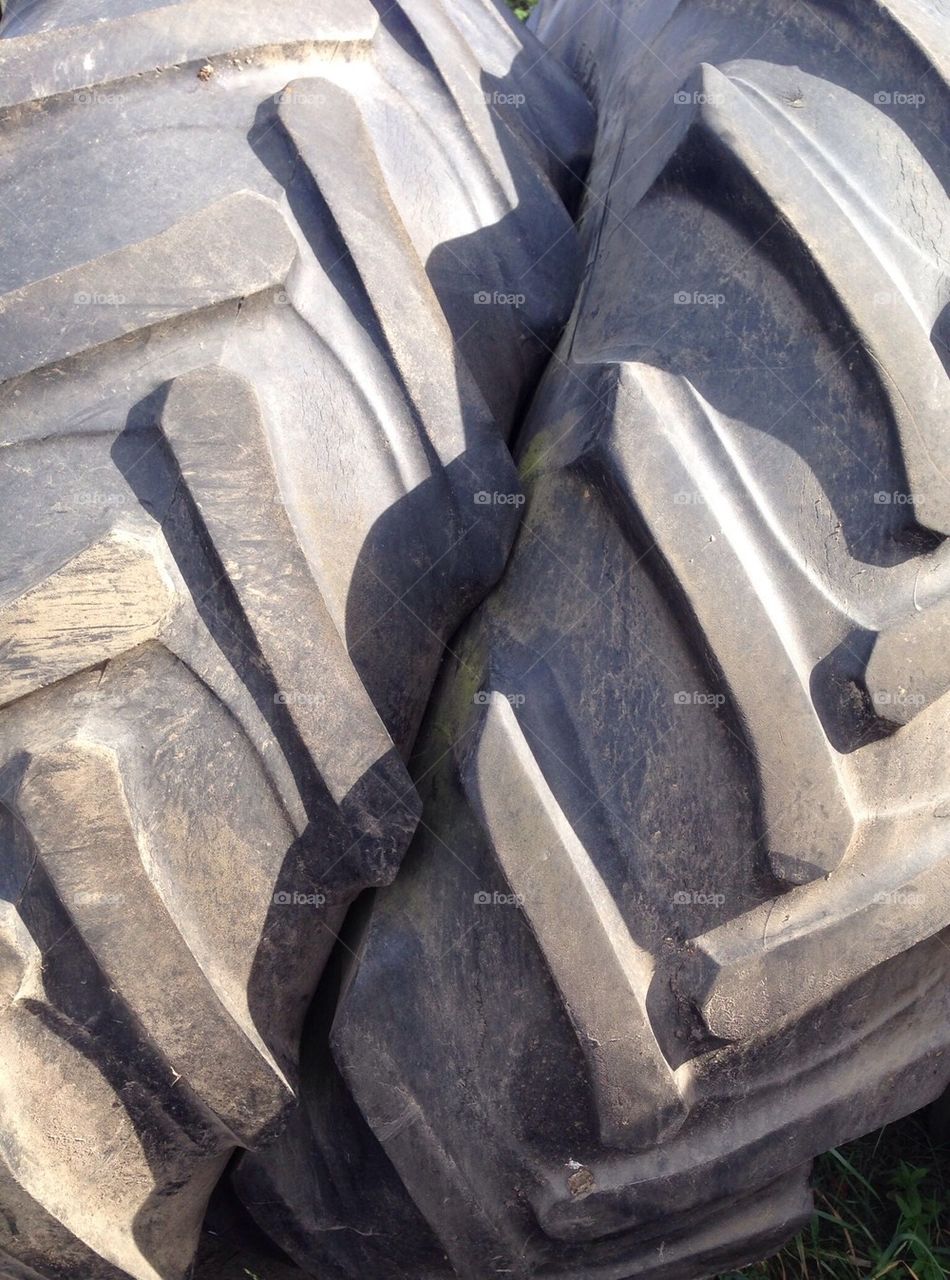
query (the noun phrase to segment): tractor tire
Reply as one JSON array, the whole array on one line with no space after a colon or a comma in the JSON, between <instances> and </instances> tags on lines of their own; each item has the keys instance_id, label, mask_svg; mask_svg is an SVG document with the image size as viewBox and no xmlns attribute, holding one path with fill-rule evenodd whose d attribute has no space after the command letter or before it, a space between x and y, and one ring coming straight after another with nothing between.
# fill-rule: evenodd
<instances>
[{"instance_id":1,"label":"tractor tire","mask_svg":"<svg viewBox=\"0 0 950 1280\"><path fill-rule=\"evenodd\" d=\"M0 976L0 1273L8 1280L180 1280L189 1274L207 1199L235 1150L272 1141L295 1106L300 1024L351 899L393 877L421 810L406 764L447 639L500 575L514 535L520 490L506 440L569 314L583 262L570 211L592 142L593 111L568 74L489 0L458 7L439 0L93 0L10 0L0 27L0 407Z\"/></svg>"},{"instance_id":2,"label":"tractor tire","mask_svg":"<svg viewBox=\"0 0 950 1280\"><path fill-rule=\"evenodd\" d=\"M424 814L398 877L354 908L316 998L303 1043L303 1115L267 1153L242 1157L234 1181L253 1217L306 1273L328 1280L506 1276L547 1280L689 1280L737 1267L773 1251L809 1219L812 1157L929 1103L950 1080L950 466L950 399L946 375L948 34L946 7L923 0L557 0L542 7L538 33L581 81L598 110L598 133L580 224L588 265L574 312L515 448L528 505L504 577L454 641L412 763Z\"/></svg>"}]
</instances>

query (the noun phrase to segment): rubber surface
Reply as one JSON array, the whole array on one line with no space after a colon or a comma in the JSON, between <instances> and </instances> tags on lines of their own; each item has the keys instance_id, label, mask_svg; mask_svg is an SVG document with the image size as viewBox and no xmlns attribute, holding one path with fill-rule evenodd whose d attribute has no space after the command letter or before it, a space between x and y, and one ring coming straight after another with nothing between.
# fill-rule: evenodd
<instances>
[{"instance_id":1,"label":"rubber surface","mask_svg":"<svg viewBox=\"0 0 950 1280\"><path fill-rule=\"evenodd\" d=\"M589 261L577 305L516 447L527 507L504 578L455 642L412 766L426 807L397 882L362 904L323 983L304 1043L306 1119L236 1176L251 1213L308 1273L325 1277L488 1276L680 1279L712 1275L769 1253L809 1218L808 1164L816 1154L922 1106L947 1086L950 901L947 598L946 193L947 11L926 2L751 4L736 0L556 0L542 9L538 33L581 79L600 113L581 226Z\"/></svg>"},{"instance_id":2,"label":"rubber surface","mask_svg":"<svg viewBox=\"0 0 950 1280\"><path fill-rule=\"evenodd\" d=\"M271 1141L295 1105L300 1024L348 904L361 889L391 880L418 821L419 801L405 765L447 638L500 574L516 527L520 490L505 438L571 308L581 260L568 209L589 150L592 111L565 71L540 58L536 41L489 4L314 2L12 2L0 27L0 195L6 236L0 266L0 480L4 558L0 587L0 788L4 1003L0 1021L0 1270L67 1280L174 1280L187 1275L208 1196L234 1151Z\"/></svg>"}]
</instances>

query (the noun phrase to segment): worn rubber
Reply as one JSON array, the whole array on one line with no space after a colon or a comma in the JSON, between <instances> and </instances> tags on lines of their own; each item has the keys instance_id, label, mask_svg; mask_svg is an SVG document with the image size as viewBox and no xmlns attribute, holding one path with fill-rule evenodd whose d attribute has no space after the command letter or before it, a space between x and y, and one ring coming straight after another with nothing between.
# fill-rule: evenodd
<instances>
[{"instance_id":1,"label":"worn rubber","mask_svg":"<svg viewBox=\"0 0 950 1280\"><path fill-rule=\"evenodd\" d=\"M950 749L948 388L945 374L947 31L945 7L920 0L817 0L806 5L738 0L555 0L542 9L538 33L584 82L600 118L581 226L589 263L575 312L517 443L527 512L502 581L455 642L413 765L426 807L398 879L362 905L320 990L304 1045L305 1126L238 1169L238 1185L255 1218L309 1274L327 1278L431 1276L681 1280L730 1270L774 1250L809 1217L808 1166L815 1155L926 1104L950 1077Z\"/></svg>"},{"instance_id":2,"label":"worn rubber","mask_svg":"<svg viewBox=\"0 0 950 1280\"><path fill-rule=\"evenodd\" d=\"M271 1141L294 1106L300 1023L350 900L393 877L420 815L407 759L447 638L500 574L516 527L520 489L505 439L571 309L581 258L568 209L587 157L594 118L584 96L530 35L481 0L460 11L440 0L346 0L148 3L144 0L12 0L0 28L0 192L5 234L0 271L0 810L3 1009L0 1013L0 1272L52 1280L179 1280L188 1273L208 1196L233 1152Z\"/></svg>"}]
</instances>

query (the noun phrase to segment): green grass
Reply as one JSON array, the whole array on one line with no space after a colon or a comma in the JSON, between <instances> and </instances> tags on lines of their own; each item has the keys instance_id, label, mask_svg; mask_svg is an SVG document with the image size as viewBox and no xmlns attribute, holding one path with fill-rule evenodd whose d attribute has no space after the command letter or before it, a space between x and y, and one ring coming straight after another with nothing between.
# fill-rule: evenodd
<instances>
[{"instance_id":1,"label":"green grass","mask_svg":"<svg viewBox=\"0 0 950 1280\"><path fill-rule=\"evenodd\" d=\"M526 20L530 13L536 6L539 0L506 0L508 5L519 19Z\"/></svg>"},{"instance_id":2,"label":"green grass","mask_svg":"<svg viewBox=\"0 0 950 1280\"><path fill-rule=\"evenodd\" d=\"M911 1117L825 1155L816 1162L814 1180L815 1212L809 1226L773 1258L740 1271L723 1274L718 1280L885 1280L946 1280L950 1273L950 1149L933 1144L920 1116Z\"/></svg>"}]
</instances>

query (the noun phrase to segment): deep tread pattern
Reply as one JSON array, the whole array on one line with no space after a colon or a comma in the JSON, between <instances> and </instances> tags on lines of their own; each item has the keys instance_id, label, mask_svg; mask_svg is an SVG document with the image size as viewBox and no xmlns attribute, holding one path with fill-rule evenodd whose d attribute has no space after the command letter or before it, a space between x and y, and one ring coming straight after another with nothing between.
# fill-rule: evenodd
<instances>
[{"instance_id":1,"label":"deep tread pattern","mask_svg":"<svg viewBox=\"0 0 950 1280\"><path fill-rule=\"evenodd\" d=\"M598 871L567 821L535 760L509 701L499 693L492 693L464 776L466 793L488 836L505 878L517 896L561 994L586 1057L598 1116L600 1136L605 1145L629 1149L655 1145L681 1127L687 1112L688 1071L672 1072L655 1039L645 1004L654 969L652 958L631 936ZM508 779L504 792L490 784L495 776Z\"/></svg>"},{"instance_id":2,"label":"deep tread pattern","mask_svg":"<svg viewBox=\"0 0 950 1280\"><path fill-rule=\"evenodd\" d=\"M209 0L173 0L158 7L141 6L141 11L90 23L84 19L26 36L16 29L16 7L6 14L4 34L21 36L17 45L0 49L0 107L29 106L55 97L110 86L127 79L182 66L213 66L215 58L256 60L285 48L351 55L367 52L379 20L370 0L317 0L300 10L289 9L277 0L265 0L264 4L240 0L226 12ZM77 40L76 24L80 26L82 38Z\"/></svg>"},{"instance_id":3,"label":"deep tread pattern","mask_svg":"<svg viewBox=\"0 0 950 1280\"><path fill-rule=\"evenodd\" d=\"M30 833L36 852L60 901L69 902L73 923L95 956L104 976L135 1009L144 1031L163 1057L184 1077L239 1142L252 1142L262 1126L278 1114L287 1086L273 1077L273 1064L249 1021L218 998L175 925L162 911L157 889L146 872L114 751L84 737L64 742L31 759L18 785L16 812ZM179 1011L183 1005L200 1018L206 1040L197 1045ZM208 1042L223 1047L228 1077L222 1078L221 1059L207 1055ZM83 798L97 796L96 821L86 820ZM102 909L121 902L122 910Z\"/></svg>"},{"instance_id":4,"label":"deep tread pattern","mask_svg":"<svg viewBox=\"0 0 950 1280\"><path fill-rule=\"evenodd\" d=\"M918 523L942 533L950 532L950 475L943 458L943 428L950 404L943 364L929 337L945 290L945 265L929 234L939 223L947 200L935 176L924 169L909 179L901 174L900 134L883 123L865 134L859 155L842 169L839 138L819 141L819 121L847 110L847 94L801 76L801 102L782 95L779 84L756 83L755 69L746 75L740 62L733 74L703 65L695 83L695 95L701 104L690 137L698 148L720 155L727 173L736 174L746 188L760 183L765 204L762 217L791 227L800 252L831 293L866 349L868 364L878 380L897 431ZM878 185L871 194L861 182L861 162L875 160ZM832 220L842 229L832 246L824 230ZM879 189L896 194L881 209ZM886 298L888 305L872 305Z\"/></svg>"},{"instance_id":5,"label":"deep tread pattern","mask_svg":"<svg viewBox=\"0 0 950 1280\"><path fill-rule=\"evenodd\" d=\"M179 222L158 236L0 297L0 378L9 379L167 320L223 302L235 301L283 284L297 250L287 222L274 202L250 192L232 195ZM131 281L139 293L134 297L125 296Z\"/></svg>"},{"instance_id":6,"label":"deep tread pattern","mask_svg":"<svg viewBox=\"0 0 950 1280\"><path fill-rule=\"evenodd\" d=\"M236 1148L261 1148L295 1126L300 1026L349 905L361 891L392 880L421 811L406 764L447 639L500 575L516 529L520 489L505 438L571 308L581 257L567 209L590 147L591 108L563 69L539 65L533 40L480 2L459 26L443 7L321 1L304 7L117 0L95 15L83 0L10 8L0 29L3 200L18 231L0 262L0 482L8 556L0 573L0 814L3 820L2 1047L21 1092L4 1094L0 1195L0 1270L61 1280L184 1280L208 1197ZM513 62L518 83L560 116L539 129L531 111L493 110L488 85L504 88ZM466 363L466 328L487 336L497 385ZM406 160L419 151L440 178L423 192ZM520 293L525 306L479 305L482 291ZM465 51L466 76L448 88L444 61ZM65 216L78 202L97 209L96 217Z\"/></svg>"},{"instance_id":7,"label":"deep tread pattern","mask_svg":"<svg viewBox=\"0 0 950 1280\"><path fill-rule=\"evenodd\" d=\"M694 387L647 365L616 365L616 385L601 391L613 401L614 423L576 463L596 484L601 477L618 508L619 521L634 545L645 535L675 575L727 681L746 728L757 746L762 785L766 848L776 877L793 882L809 881L834 870L847 851L855 826L846 773L822 725L809 691L810 658L782 597L782 587L794 586L795 571L731 453L728 437L715 410ZM772 732L776 700L783 706L783 733L777 738ZM724 608L723 584L730 586L729 608ZM637 438L628 428L636 418L640 424ZM745 621L741 632L734 627L737 613ZM677 503L683 493L694 500Z\"/></svg>"},{"instance_id":8,"label":"deep tread pattern","mask_svg":"<svg viewBox=\"0 0 950 1280\"><path fill-rule=\"evenodd\" d=\"M323 785L304 797L304 807L329 849L338 846L331 876L349 892L391 879L415 823L414 789L353 667L299 546L281 500L268 451L261 411L252 387L238 376L214 368L190 374L172 384L163 410L162 429L177 462L180 475L224 575L232 584L250 634L244 641L270 679L275 710L283 708L283 731L299 741L299 755L311 761ZM300 655L312 646L316 657L311 666L301 666ZM378 839L389 817L393 838L387 843ZM338 832L334 813L344 814L352 809ZM365 843L366 866L361 874L352 864L359 864ZM377 833L373 840L363 838L369 830ZM295 691L281 701L281 691ZM319 812L322 800L329 812Z\"/></svg>"},{"instance_id":9,"label":"deep tread pattern","mask_svg":"<svg viewBox=\"0 0 950 1280\"><path fill-rule=\"evenodd\" d=\"M527 511L505 575L455 643L418 749L424 816L398 878L352 920L309 1039L304 1105L311 1129L256 1161L259 1200L289 1181L285 1167L318 1169L304 1196L256 1215L310 1274L360 1276L374 1247L399 1259L388 1274L441 1274L684 1280L730 1270L776 1247L808 1217L807 1165L816 1154L929 1102L947 1086L950 897L947 654L941 641L947 582L946 380L940 362L949 277L940 237L947 218L945 150L937 140L947 101L947 33L930 6L911 0L806 5L553 0L539 26L599 104L599 131L581 224L590 262L574 315L516 444ZM352 1149L384 1208L369 1211L341 1162ZM422 1214L431 1230L414 1257L405 1240ZM649 1125L672 1102L665 1133ZM342 1138L325 1116L346 1115Z\"/></svg>"},{"instance_id":10,"label":"deep tread pattern","mask_svg":"<svg viewBox=\"0 0 950 1280\"><path fill-rule=\"evenodd\" d=\"M0 706L34 690L105 661L158 636L175 596L168 569L163 567L160 547L117 526L102 539L78 552L62 567L0 608Z\"/></svg>"},{"instance_id":11,"label":"deep tread pattern","mask_svg":"<svg viewBox=\"0 0 950 1280\"><path fill-rule=\"evenodd\" d=\"M877 634L866 669L866 684L877 713L881 718L899 724L907 724L913 717L945 694L950 676L942 659L950 641L950 596L944 595L935 600L915 601L915 611ZM946 556L943 565L937 567L945 570Z\"/></svg>"}]
</instances>

